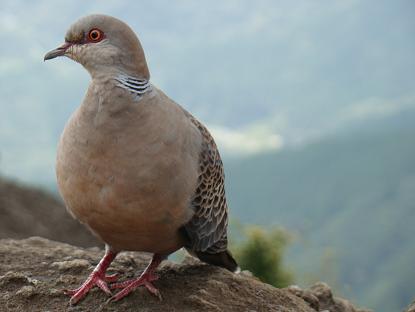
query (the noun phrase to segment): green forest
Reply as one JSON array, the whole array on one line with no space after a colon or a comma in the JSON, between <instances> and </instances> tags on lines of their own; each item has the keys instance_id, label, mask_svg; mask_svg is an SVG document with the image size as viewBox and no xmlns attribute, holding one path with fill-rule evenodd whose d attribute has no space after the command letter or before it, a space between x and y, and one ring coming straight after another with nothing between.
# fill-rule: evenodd
<instances>
[{"instance_id":1,"label":"green forest","mask_svg":"<svg viewBox=\"0 0 415 312\"><path fill-rule=\"evenodd\" d=\"M398 311L411 300L415 286L415 272L412 267L415 260L415 229L413 221L415 217L415 139L415 128L409 123L390 128L386 131L362 131L334 139L327 139L300 149L285 150L279 153L256 156L239 161L227 161L227 179L232 215L244 223L265 225L285 228L293 238L285 255L285 265L295 271L295 282L305 286L316 280L326 281L342 294L354 299L358 303L382 312Z\"/></svg>"}]
</instances>

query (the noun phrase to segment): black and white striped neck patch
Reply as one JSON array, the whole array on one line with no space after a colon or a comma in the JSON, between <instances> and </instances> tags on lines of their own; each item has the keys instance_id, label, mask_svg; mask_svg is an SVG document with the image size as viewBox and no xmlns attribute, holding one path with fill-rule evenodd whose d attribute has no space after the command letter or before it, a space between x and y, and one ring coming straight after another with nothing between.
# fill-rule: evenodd
<instances>
[{"instance_id":1,"label":"black and white striped neck patch","mask_svg":"<svg viewBox=\"0 0 415 312\"><path fill-rule=\"evenodd\" d=\"M122 74L118 76L114 79L119 83L117 85L120 87L125 89L132 93L138 97L138 99L142 97L145 93L151 91L152 87L149 81L150 80L136 78L126 75Z\"/></svg>"}]
</instances>

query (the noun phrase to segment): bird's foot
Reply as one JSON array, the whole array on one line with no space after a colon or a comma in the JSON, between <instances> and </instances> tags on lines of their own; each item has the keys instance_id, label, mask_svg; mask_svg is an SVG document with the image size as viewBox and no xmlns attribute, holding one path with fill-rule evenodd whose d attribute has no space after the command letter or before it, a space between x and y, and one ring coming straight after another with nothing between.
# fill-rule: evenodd
<instances>
[{"instance_id":1,"label":"bird's foot","mask_svg":"<svg viewBox=\"0 0 415 312\"><path fill-rule=\"evenodd\" d=\"M118 274L105 275L105 274L99 271L94 270L83 284L79 288L72 290L64 290L64 293L71 296L70 303L71 305L75 305L77 303L86 296L86 295L92 288L96 286L105 292L108 296L112 296L112 292L109 288L107 283L111 283L117 281L119 276Z\"/></svg>"},{"instance_id":2,"label":"bird's foot","mask_svg":"<svg viewBox=\"0 0 415 312\"><path fill-rule=\"evenodd\" d=\"M145 286L149 292L157 297L162 301L162 297L159 291L151 282L158 279L158 276L156 274L148 272L144 272L141 276L135 279L130 280L110 285L110 289L117 289L121 288L123 289L109 299L111 301L118 301L125 297L140 286Z\"/></svg>"}]
</instances>

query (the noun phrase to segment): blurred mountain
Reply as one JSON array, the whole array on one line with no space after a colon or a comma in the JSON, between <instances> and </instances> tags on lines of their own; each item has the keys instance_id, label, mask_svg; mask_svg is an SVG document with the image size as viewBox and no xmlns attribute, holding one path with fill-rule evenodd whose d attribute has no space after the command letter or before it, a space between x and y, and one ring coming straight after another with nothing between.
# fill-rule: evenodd
<instances>
[{"instance_id":1,"label":"blurred mountain","mask_svg":"<svg viewBox=\"0 0 415 312\"><path fill-rule=\"evenodd\" d=\"M287 258L288 264L292 265L301 282L305 283L317 278L337 283L339 290L356 299L359 303L383 312L398 311L406 306L414 295L415 283L415 272L412 267L415 260L415 165L415 113L408 112L402 115L355 127L353 131L296 149L287 149L277 153L270 153L226 162L227 180L227 190L233 215L243 222L282 226L294 232L296 238Z\"/></svg>"},{"instance_id":2,"label":"blurred mountain","mask_svg":"<svg viewBox=\"0 0 415 312\"><path fill-rule=\"evenodd\" d=\"M0 46L0 134L1 172L28 182L52 184L55 147L65 122L81 101L89 80L88 73L79 65L67 59L58 59L44 64L43 54L60 44L69 25L81 16L97 12L116 16L124 20L137 32L144 47L154 83L213 129L214 134L222 150L234 155L275 150L281 147L302 144L347 130L357 122L399 112L415 104L413 83L415 79L414 2L405 0L335 1L279 1L265 0L255 3L247 1L161 1L70 1L63 4L50 0L42 0L34 2L5 0L0 7L0 40L7 43ZM252 144L261 140L264 144Z\"/></svg>"},{"instance_id":3,"label":"blurred mountain","mask_svg":"<svg viewBox=\"0 0 415 312\"><path fill-rule=\"evenodd\" d=\"M32 236L39 236L84 247L99 246L103 245L89 231L71 216L66 210L63 203L54 195L46 191L34 187L21 184L1 178L0 179L0 238L26 238Z\"/></svg>"}]
</instances>

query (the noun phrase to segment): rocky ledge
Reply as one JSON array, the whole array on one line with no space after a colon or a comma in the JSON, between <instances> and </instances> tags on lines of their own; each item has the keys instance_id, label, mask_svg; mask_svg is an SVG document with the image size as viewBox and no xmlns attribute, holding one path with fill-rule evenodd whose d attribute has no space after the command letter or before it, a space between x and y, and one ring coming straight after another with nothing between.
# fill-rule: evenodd
<instances>
[{"instance_id":1,"label":"rocky ledge","mask_svg":"<svg viewBox=\"0 0 415 312\"><path fill-rule=\"evenodd\" d=\"M305 290L293 286L281 290L261 282L246 272L233 274L223 269L203 264L190 257L180 264L166 261L159 270L160 278L154 283L164 297L161 301L143 289L139 289L121 301L114 303L107 303L107 297L103 292L96 289L92 290L88 296L76 306L68 306L69 299L63 292L63 288L75 288L82 283L102 256L103 251L95 247L85 249L36 237L20 240L4 239L0 241L0 311L164 311L259 311L306 312L326 311L335 312L357 312L370 311L356 308L347 300L334 297L329 287L323 283L318 283ZM149 260L149 255L125 252L120 254L111 266L110 271L121 275L121 279L134 277L145 267Z\"/></svg>"}]
</instances>

